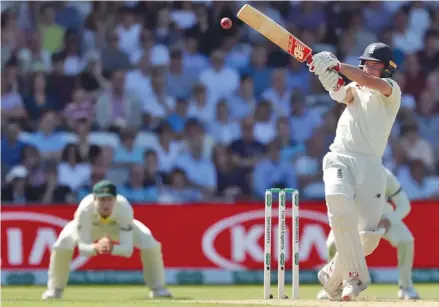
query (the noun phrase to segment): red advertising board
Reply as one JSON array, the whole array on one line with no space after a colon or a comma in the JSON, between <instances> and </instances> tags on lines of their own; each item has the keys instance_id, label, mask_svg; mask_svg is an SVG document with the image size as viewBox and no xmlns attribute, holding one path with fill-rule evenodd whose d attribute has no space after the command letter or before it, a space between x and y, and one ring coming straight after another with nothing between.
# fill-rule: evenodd
<instances>
[{"instance_id":1,"label":"red advertising board","mask_svg":"<svg viewBox=\"0 0 439 307\"><path fill-rule=\"evenodd\" d=\"M213 268L220 268L232 270L251 269L261 269L263 262L264 204L239 204L235 205L211 204L191 205L134 205L135 217L147 225L152 231L155 237L162 243L165 263L167 268ZM76 206L55 206L3 207L1 217L1 269L39 269L48 267L50 248L62 228L73 216ZM439 203L414 203L410 214L405 220L414 234L416 247L415 268L439 268L439 242L436 237L439 232ZM310 269L325 263L326 251L325 240L329 230L324 203L301 203L300 216L300 264L302 269ZM81 270L107 269L116 270L130 270L142 268L137 250L131 259L108 256L99 256L87 259L75 254L73 268ZM370 267L396 267L396 252L387 242L382 241L377 251L367 258ZM291 214L288 220L287 242L291 242ZM287 255L287 266L291 264L291 244ZM277 219L274 218L273 229L276 234ZM278 261L275 252L272 261ZM431 241L436 239L436 245Z\"/></svg>"}]
</instances>

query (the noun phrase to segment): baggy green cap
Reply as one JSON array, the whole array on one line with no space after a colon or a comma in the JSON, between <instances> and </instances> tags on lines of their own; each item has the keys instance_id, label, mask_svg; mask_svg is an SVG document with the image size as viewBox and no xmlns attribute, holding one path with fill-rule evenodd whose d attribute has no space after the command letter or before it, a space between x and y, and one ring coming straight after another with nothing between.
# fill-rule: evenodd
<instances>
[{"instance_id":1,"label":"baggy green cap","mask_svg":"<svg viewBox=\"0 0 439 307\"><path fill-rule=\"evenodd\" d=\"M117 195L117 189L116 187L111 181L107 180L103 180L98 182L93 186L93 191L94 195L98 198L103 197L116 197Z\"/></svg>"}]
</instances>

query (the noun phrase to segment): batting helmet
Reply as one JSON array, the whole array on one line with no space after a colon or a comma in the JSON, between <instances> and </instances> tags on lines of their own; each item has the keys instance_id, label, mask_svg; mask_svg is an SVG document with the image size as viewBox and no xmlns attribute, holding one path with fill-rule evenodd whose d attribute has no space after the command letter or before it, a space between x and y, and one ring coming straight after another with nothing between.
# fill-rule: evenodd
<instances>
[{"instance_id":1,"label":"batting helmet","mask_svg":"<svg viewBox=\"0 0 439 307\"><path fill-rule=\"evenodd\" d=\"M365 61L375 61L383 63L385 67L381 74L381 78L391 78L393 73L397 66L393 61L393 54L391 49L387 44L381 43L374 43L367 46L363 54L359 59L361 60L359 67L363 69Z\"/></svg>"}]
</instances>

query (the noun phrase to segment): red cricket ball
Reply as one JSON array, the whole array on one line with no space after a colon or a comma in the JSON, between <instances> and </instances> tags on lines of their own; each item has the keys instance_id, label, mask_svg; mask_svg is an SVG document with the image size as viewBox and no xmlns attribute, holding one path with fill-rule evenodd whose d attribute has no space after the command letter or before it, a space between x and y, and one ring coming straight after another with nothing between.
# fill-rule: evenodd
<instances>
[{"instance_id":1,"label":"red cricket ball","mask_svg":"<svg viewBox=\"0 0 439 307\"><path fill-rule=\"evenodd\" d=\"M223 29L227 29L231 28L232 24L232 20L231 22L230 18L222 18L221 21L221 26Z\"/></svg>"}]
</instances>

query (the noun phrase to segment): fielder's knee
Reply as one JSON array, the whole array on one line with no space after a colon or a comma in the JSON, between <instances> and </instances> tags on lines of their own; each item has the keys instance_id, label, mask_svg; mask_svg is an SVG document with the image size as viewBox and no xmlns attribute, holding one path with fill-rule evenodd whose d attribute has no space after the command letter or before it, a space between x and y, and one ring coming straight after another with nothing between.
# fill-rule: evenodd
<instances>
[{"instance_id":1,"label":"fielder's knee","mask_svg":"<svg viewBox=\"0 0 439 307\"><path fill-rule=\"evenodd\" d=\"M53 247L53 249L69 249L73 250L74 249L76 245L76 241L71 237L67 236L66 237L62 236L60 236L54 244Z\"/></svg>"},{"instance_id":2,"label":"fielder's knee","mask_svg":"<svg viewBox=\"0 0 439 307\"><path fill-rule=\"evenodd\" d=\"M385 237L393 247L395 247L401 244L414 244L414 239L413 235L409 229L408 230L407 226L401 223L394 223L390 228Z\"/></svg>"},{"instance_id":3,"label":"fielder's knee","mask_svg":"<svg viewBox=\"0 0 439 307\"><path fill-rule=\"evenodd\" d=\"M144 224L139 221L135 220L134 223L134 242L136 247L143 250L144 249L154 248L161 245L153 236L150 230Z\"/></svg>"},{"instance_id":4,"label":"fielder's knee","mask_svg":"<svg viewBox=\"0 0 439 307\"><path fill-rule=\"evenodd\" d=\"M57 239L53 246L53 249L71 249L73 250L76 246L77 242L76 225L74 221L70 221L63 229Z\"/></svg>"}]
</instances>

